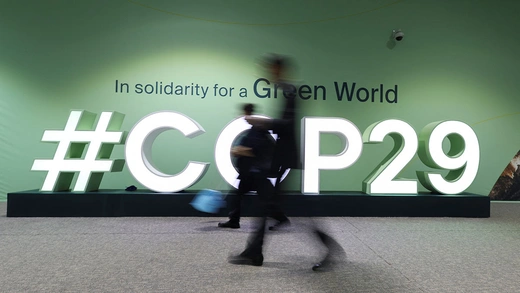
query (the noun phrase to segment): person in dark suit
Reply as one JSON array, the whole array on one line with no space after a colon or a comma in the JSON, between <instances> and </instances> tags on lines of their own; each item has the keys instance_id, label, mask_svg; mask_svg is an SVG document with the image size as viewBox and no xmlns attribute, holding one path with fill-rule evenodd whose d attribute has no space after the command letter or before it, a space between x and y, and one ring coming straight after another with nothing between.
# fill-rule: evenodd
<instances>
[{"instance_id":1,"label":"person in dark suit","mask_svg":"<svg viewBox=\"0 0 520 293\"><path fill-rule=\"evenodd\" d=\"M296 132L297 127L296 122L297 105L296 94L296 87L286 80L287 72L294 66L288 57L274 54L271 54L262 60L262 64L267 71L273 81L281 91L284 103L280 117L275 119L261 119L250 116L246 117L246 121L255 127L260 127L271 130L277 137L276 146L271 167L271 173L276 178L275 185L275 192L270 196L267 207L268 211L277 222L272 226L268 230L276 230L281 227L289 225L290 221L283 213L280 207L282 202L281 181L284 174L288 169L301 169L299 150Z\"/></svg>"},{"instance_id":2,"label":"person in dark suit","mask_svg":"<svg viewBox=\"0 0 520 293\"><path fill-rule=\"evenodd\" d=\"M244 151L253 149L255 143L260 142L265 147L274 149L274 142L272 142L272 146L268 145L268 141L263 141L265 135L267 140L272 139L269 133L263 128L253 126L243 137L237 146L232 149L232 154L236 159L235 164L239 174L240 181L238 187L232 194L230 198L230 203L232 208L229 214L229 221L217 223L219 228L229 228L236 229L240 228L241 209L243 196L250 191L257 191L258 187L255 180L255 176L251 176L250 171L253 163L257 160L257 163L267 164L269 169L271 168L272 154L265 158L254 158L251 153ZM279 223L288 223L289 221L281 209L277 207L271 209L271 217ZM249 103L244 105L242 110L245 117L251 116L254 112L254 105Z\"/></svg>"},{"instance_id":3,"label":"person in dark suit","mask_svg":"<svg viewBox=\"0 0 520 293\"><path fill-rule=\"evenodd\" d=\"M272 55L264 60L264 65L268 70L274 83L276 83L278 88L282 90L284 101L284 106L280 118L274 119L261 119L253 117L246 117L246 120L255 128L259 128L271 130L278 135L271 165L271 173L277 173L277 179L272 194L265 198L263 209L263 217L259 218L257 224L257 230L250 235L245 250L238 255L230 257L228 261L233 264L251 265L260 266L263 264L263 247L267 217L268 214L276 214L281 200L282 191L281 186L281 177L287 169L301 169L299 150L296 134L297 130L296 117L298 112L297 95L297 88L286 80L286 75L292 64L289 58L285 56L276 55ZM313 222L311 228L312 232L327 249L327 251L320 261L313 265L312 270L318 270L328 266L331 262L332 254L338 251L342 251L341 246ZM274 226L270 230L276 229L280 226L288 222L288 218L286 222L280 221Z\"/></svg>"}]
</instances>

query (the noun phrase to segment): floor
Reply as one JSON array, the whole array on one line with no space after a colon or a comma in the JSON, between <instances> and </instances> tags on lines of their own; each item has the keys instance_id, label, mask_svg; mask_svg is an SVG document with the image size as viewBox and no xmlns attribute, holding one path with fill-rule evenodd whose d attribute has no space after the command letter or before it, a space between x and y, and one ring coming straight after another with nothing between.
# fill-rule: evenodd
<instances>
[{"instance_id":1,"label":"floor","mask_svg":"<svg viewBox=\"0 0 520 293\"><path fill-rule=\"evenodd\" d=\"M240 229L218 229L216 224L226 218L203 217L199 218L6 218L6 202L1 202L0 210L0 292L384 292L388 293L425 292L520 292L520 203L491 202L491 218L320 218L313 221L306 218L292 218L292 225L283 231L269 232L264 252L264 264L260 267L231 265L227 261L228 256L240 252L254 227L252 218L242 219ZM322 249L308 231L312 223L317 223L326 229L344 249L344 256L339 258L330 270L315 272L311 270L312 264L319 259Z\"/></svg>"}]
</instances>

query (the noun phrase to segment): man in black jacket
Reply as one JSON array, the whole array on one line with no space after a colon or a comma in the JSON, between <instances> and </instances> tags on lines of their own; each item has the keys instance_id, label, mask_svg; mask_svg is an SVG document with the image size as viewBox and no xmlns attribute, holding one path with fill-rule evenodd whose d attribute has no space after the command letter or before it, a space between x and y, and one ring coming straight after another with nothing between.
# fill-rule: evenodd
<instances>
[{"instance_id":1,"label":"man in black jacket","mask_svg":"<svg viewBox=\"0 0 520 293\"><path fill-rule=\"evenodd\" d=\"M271 130L278 135L271 166L271 172L277 172L277 179L273 193L266 197L266 203L263 207L264 212L264 216L260 218L257 225L257 229L250 237L245 249L241 254L230 257L229 262L233 264L237 264L261 266L263 263L263 246L267 217L265 216L274 212L280 201L281 191L280 185L282 174L288 169L300 169L301 167L296 131L296 120L297 106L296 87L286 80L287 72L291 66L289 58L282 56L274 55L264 60L264 65L270 72L273 82L277 84L278 88L282 90L285 104L280 118L276 119L260 119L253 117L246 117L246 120L255 128L262 128L267 130ZM332 253L343 252L341 246L314 223L312 225L312 232L327 249L325 256L311 268L317 270L327 266L331 261ZM283 225L286 221L279 221L278 226ZM273 228L277 228L276 224Z\"/></svg>"},{"instance_id":2,"label":"man in black jacket","mask_svg":"<svg viewBox=\"0 0 520 293\"><path fill-rule=\"evenodd\" d=\"M269 132L263 128L253 126L252 128L248 130L241 140L239 145L234 147L231 152L236 159L236 166L238 170L240 182L238 188L231 196L231 203L232 209L229 215L229 221L218 223L218 227L225 228L240 228L241 207L243 196L248 192L253 191L257 191L259 184L263 185L268 183L267 174L271 167L273 152L275 144ZM271 208L271 216L280 223L289 221L280 208ZM254 112L254 104L245 104L243 107L243 112L246 117L251 116ZM261 179L250 172L256 170L264 170L266 178Z\"/></svg>"}]
</instances>

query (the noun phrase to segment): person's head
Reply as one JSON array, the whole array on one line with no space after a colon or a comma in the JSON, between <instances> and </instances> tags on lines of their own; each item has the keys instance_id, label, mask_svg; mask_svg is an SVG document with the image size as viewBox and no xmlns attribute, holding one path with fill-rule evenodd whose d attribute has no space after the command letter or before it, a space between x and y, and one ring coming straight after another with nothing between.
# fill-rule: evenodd
<instances>
[{"instance_id":1,"label":"person's head","mask_svg":"<svg viewBox=\"0 0 520 293\"><path fill-rule=\"evenodd\" d=\"M276 81L284 80L287 76L292 64L289 57L281 55L275 54L269 54L264 58L263 63L264 66L275 82Z\"/></svg>"},{"instance_id":2,"label":"person's head","mask_svg":"<svg viewBox=\"0 0 520 293\"><path fill-rule=\"evenodd\" d=\"M244 115L249 116L253 114L254 112L254 104L247 103L249 104L244 104L242 108Z\"/></svg>"}]
</instances>

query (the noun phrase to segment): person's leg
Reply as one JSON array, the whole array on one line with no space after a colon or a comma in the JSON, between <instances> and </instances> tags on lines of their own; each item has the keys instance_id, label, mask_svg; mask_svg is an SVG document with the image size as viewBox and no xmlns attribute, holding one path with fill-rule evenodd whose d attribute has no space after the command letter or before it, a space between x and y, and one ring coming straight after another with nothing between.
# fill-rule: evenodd
<instances>
[{"instance_id":1,"label":"person's leg","mask_svg":"<svg viewBox=\"0 0 520 293\"><path fill-rule=\"evenodd\" d=\"M341 246L331 235L327 233L325 228L322 223L313 218L314 214L311 209L321 209L320 203L319 196L309 196L305 198L312 202L309 206L313 207L306 212L308 212L307 217L311 234L316 237L317 241L325 248L325 253L321 255L319 261L315 263L312 267L314 271L327 269L331 268L333 263L337 260L339 261L345 257L345 252Z\"/></svg>"},{"instance_id":2,"label":"person's leg","mask_svg":"<svg viewBox=\"0 0 520 293\"><path fill-rule=\"evenodd\" d=\"M263 264L263 248L265 233L265 229L267 218L267 208L268 198L273 191L271 183L264 176L258 175L254 175L255 185L257 188L257 192L260 199L260 210L262 211L262 215L256 220L256 229L249 237L246 247L242 253L229 259L229 263L236 264L260 266Z\"/></svg>"},{"instance_id":3,"label":"person's leg","mask_svg":"<svg viewBox=\"0 0 520 293\"><path fill-rule=\"evenodd\" d=\"M271 183L267 178L256 175L255 181L257 189L257 193L259 197L260 201L261 209L262 213L255 223L256 231L250 236L246 250L243 252L254 254L261 254L264 241L266 223L269 210L268 209L270 202L270 198L273 192L273 187Z\"/></svg>"},{"instance_id":4,"label":"person's leg","mask_svg":"<svg viewBox=\"0 0 520 293\"><path fill-rule=\"evenodd\" d=\"M232 209L229 215L229 221L225 222L218 223L218 227L225 228L233 228L235 229L240 228L240 222L242 201L243 197L247 192L251 190L252 184L250 177L241 179L237 190L232 193L232 196L230 201Z\"/></svg>"},{"instance_id":5,"label":"person's leg","mask_svg":"<svg viewBox=\"0 0 520 293\"><path fill-rule=\"evenodd\" d=\"M320 241L326 248L326 252L319 261L312 266L312 270L318 270L330 268L335 259L339 259L344 257L345 253L343 249L339 243L333 238L327 234L321 229L315 225L313 227L313 232Z\"/></svg>"},{"instance_id":6,"label":"person's leg","mask_svg":"<svg viewBox=\"0 0 520 293\"><path fill-rule=\"evenodd\" d=\"M228 259L229 263L240 265L245 265L262 266L264 258L262 253L265 230L266 217L261 217L256 219L257 230L250 235L248 242L244 251L238 255L232 256Z\"/></svg>"},{"instance_id":7,"label":"person's leg","mask_svg":"<svg viewBox=\"0 0 520 293\"><path fill-rule=\"evenodd\" d=\"M269 227L269 230L275 230L282 227L290 224L289 220L285 214L281 206L282 204L282 195L281 186L282 182L281 179L287 168L282 167L278 173L275 184L274 189L270 197L268 206L269 212L270 217L278 221L274 225Z\"/></svg>"},{"instance_id":8,"label":"person's leg","mask_svg":"<svg viewBox=\"0 0 520 293\"><path fill-rule=\"evenodd\" d=\"M230 195L230 199L228 202L230 205L232 209L229 214L229 220L225 222L220 222L218 223L218 227L223 228L231 228L235 229L240 228L240 216L241 210L242 194L238 191L240 190L234 190Z\"/></svg>"}]
</instances>

